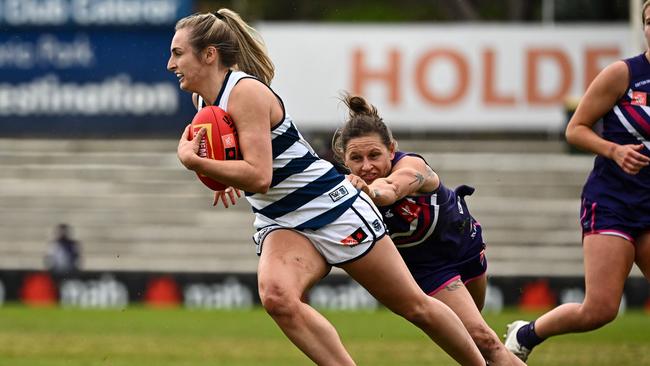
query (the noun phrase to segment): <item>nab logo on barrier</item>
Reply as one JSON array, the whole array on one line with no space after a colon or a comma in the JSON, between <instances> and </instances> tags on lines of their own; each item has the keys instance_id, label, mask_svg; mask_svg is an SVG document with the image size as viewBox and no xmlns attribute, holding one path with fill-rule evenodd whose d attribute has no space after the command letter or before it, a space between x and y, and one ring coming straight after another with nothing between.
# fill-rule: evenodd
<instances>
[{"instance_id":1,"label":"nab logo on barrier","mask_svg":"<svg viewBox=\"0 0 650 366\"><path fill-rule=\"evenodd\" d=\"M184 305L188 308L213 309L247 309L253 307L253 294L251 290L240 282L234 277L228 277L220 284L212 284L196 283L187 285L184 290Z\"/></svg>"},{"instance_id":2,"label":"nab logo on barrier","mask_svg":"<svg viewBox=\"0 0 650 366\"><path fill-rule=\"evenodd\" d=\"M334 310L374 310L378 308L378 302L367 290L355 282L337 286L327 285L317 285L309 292L309 302L313 307Z\"/></svg>"},{"instance_id":3,"label":"nab logo on barrier","mask_svg":"<svg viewBox=\"0 0 650 366\"><path fill-rule=\"evenodd\" d=\"M98 280L91 280L87 281L77 280L65 280L61 283L60 292L60 304L65 307L98 308L123 308L127 306L129 302L128 290L126 286L109 275L104 275Z\"/></svg>"}]
</instances>

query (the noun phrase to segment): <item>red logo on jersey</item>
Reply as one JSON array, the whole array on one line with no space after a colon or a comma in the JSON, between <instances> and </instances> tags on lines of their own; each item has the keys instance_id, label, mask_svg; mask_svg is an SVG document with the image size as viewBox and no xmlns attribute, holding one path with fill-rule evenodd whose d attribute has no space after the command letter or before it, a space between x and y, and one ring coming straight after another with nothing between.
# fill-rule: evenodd
<instances>
[{"instance_id":1,"label":"red logo on jersey","mask_svg":"<svg viewBox=\"0 0 650 366\"><path fill-rule=\"evenodd\" d=\"M640 105L645 106L647 101L647 93L643 92L635 91L632 92L631 104L634 105Z\"/></svg>"},{"instance_id":2,"label":"red logo on jersey","mask_svg":"<svg viewBox=\"0 0 650 366\"><path fill-rule=\"evenodd\" d=\"M405 221L410 223L417 218L421 210L421 207L417 205L417 203L409 199L406 199L396 207L396 211Z\"/></svg>"}]
</instances>

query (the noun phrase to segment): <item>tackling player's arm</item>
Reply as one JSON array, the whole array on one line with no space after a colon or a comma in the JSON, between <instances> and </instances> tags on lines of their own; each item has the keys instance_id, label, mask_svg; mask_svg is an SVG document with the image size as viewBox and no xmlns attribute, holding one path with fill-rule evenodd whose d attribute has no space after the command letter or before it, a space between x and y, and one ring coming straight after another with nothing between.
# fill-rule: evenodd
<instances>
[{"instance_id":1,"label":"tackling player's arm","mask_svg":"<svg viewBox=\"0 0 650 366\"><path fill-rule=\"evenodd\" d=\"M430 192L436 189L439 185L439 179L436 173L421 159L417 157L406 156L399 161L393 168L388 177L377 179L367 187L371 193L370 195L375 203L380 206L384 206L389 205L406 196L422 192Z\"/></svg>"}]
</instances>

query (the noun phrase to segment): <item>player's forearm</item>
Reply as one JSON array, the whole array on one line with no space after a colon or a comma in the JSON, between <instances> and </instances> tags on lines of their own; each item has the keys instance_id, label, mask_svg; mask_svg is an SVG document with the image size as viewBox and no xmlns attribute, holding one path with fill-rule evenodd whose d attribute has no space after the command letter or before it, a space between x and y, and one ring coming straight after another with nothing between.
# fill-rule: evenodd
<instances>
[{"instance_id":1,"label":"player's forearm","mask_svg":"<svg viewBox=\"0 0 650 366\"><path fill-rule=\"evenodd\" d=\"M256 168L244 160L234 160L224 161L200 158L200 161L196 162L194 170L198 173L209 177L219 182L248 192L259 193L266 193L270 187L272 176L272 169Z\"/></svg>"},{"instance_id":2,"label":"player's forearm","mask_svg":"<svg viewBox=\"0 0 650 366\"><path fill-rule=\"evenodd\" d=\"M568 143L582 150L589 151L607 158L612 158L613 150L617 147L615 143L605 140L597 134L590 128L584 125L577 125L573 126L569 126L566 131L565 136Z\"/></svg>"},{"instance_id":3,"label":"player's forearm","mask_svg":"<svg viewBox=\"0 0 650 366\"><path fill-rule=\"evenodd\" d=\"M397 201L398 197L395 190L395 187L391 185L385 185L377 186L370 185L369 189L372 193L371 197L374 203L379 206L387 206Z\"/></svg>"}]
</instances>

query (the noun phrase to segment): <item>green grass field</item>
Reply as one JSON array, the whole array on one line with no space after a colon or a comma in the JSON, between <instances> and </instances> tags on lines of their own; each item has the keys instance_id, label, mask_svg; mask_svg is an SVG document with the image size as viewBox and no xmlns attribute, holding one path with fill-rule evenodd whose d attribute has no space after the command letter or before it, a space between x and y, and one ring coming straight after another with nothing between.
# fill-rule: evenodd
<instances>
[{"instance_id":1,"label":"green grass field","mask_svg":"<svg viewBox=\"0 0 650 366\"><path fill-rule=\"evenodd\" d=\"M21 366L77 366L108 365L120 366L151 365L224 365L241 366L278 365L287 366L312 364L284 336L263 310L231 311L154 310L136 307L121 310L86 310L51 308L28 308L20 306L0 306L0 365ZM326 312L325 314L337 327L344 342L359 365L454 365L453 361L418 330L402 319L385 310L373 312ZM650 365L650 316L640 312L628 312L613 323L595 332L557 337L538 347L529 361L529 365ZM535 314L523 314L510 311L499 314L486 314L487 321L501 334L506 323L517 318L530 318Z\"/></svg>"}]
</instances>

